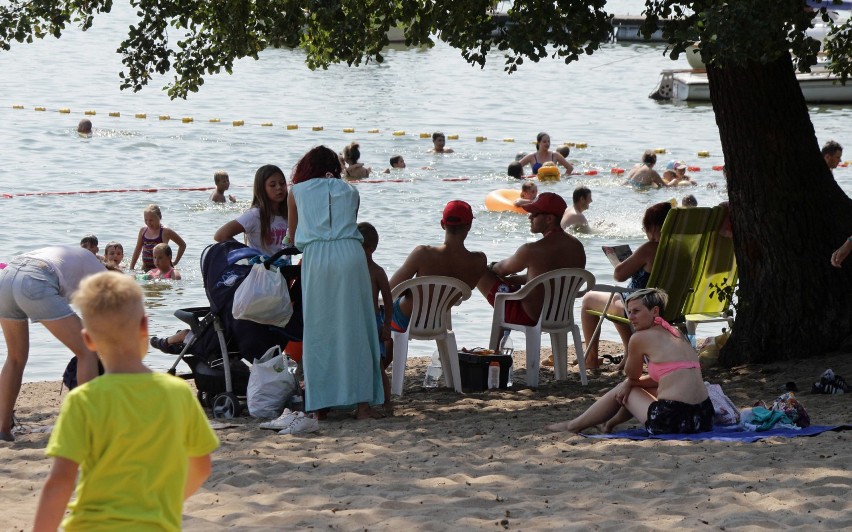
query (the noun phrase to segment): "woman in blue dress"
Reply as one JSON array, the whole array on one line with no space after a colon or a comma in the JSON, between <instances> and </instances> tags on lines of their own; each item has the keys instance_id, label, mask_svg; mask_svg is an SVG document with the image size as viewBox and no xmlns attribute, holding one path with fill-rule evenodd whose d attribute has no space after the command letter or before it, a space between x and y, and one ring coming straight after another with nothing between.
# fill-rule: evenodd
<instances>
[{"instance_id":1,"label":"woman in blue dress","mask_svg":"<svg viewBox=\"0 0 852 532\"><path fill-rule=\"evenodd\" d=\"M317 412L317 417L321 419L328 408L357 405L355 414L358 420L382 416L369 405L384 403L380 366L379 342L373 309L371 282L361 236L357 228L357 216L360 200L355 188L341 179L341 167L337 153L324 146L317 146L304 155L292 172L293 185L288 196L289 234L295 236L294 244L303 252L302 277L304 330L303 337L303 359L307 411Z\"/></svg>"}]
</instances>

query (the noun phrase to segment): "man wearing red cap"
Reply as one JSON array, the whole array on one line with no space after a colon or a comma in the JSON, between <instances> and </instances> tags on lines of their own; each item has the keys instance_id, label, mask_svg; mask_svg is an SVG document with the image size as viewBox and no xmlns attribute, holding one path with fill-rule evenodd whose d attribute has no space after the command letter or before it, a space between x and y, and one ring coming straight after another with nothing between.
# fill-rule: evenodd
<instances>
[{"instance_id":1,"label":"man wearing red cap","mask_svg":"<svg viewBox=\"0 0 852 532\"><path fill-rule=\"evenodd\" d=\"M560 224L567 205L563 198L556 193L546 192L539 195L533 203L521 207L529 213L530 232L543 234L543 239L520 246L512 256L499 262L491 263L477 286L493 307L495 294L499 292L512 292L518 290L519 286L540 275L561 268L585 268L586 257L583 245L579 240L563 231ZM544 293L541 289L535 291L521 301L509 301L506 306L506 317L509 322L525 325L535 325L542 310ZM525 275L512 275L525 270Z\"/></svg>"},{"instance_id":2,"label":"man wearing red cap","mask_svg":"<svg viewBox=\"0 0 852 532\"><path fill-rule=\"evenodd\" d=\"M487 269L485 253L466 250L464 242L470 230L474 216L470 204L460 200L453 200L446 204L440 226L445 230L445 239L443 245L436 246L420 245L413 250L399 269L390 279L390 286L394 287L406 280L419 276L435 275L452 277L461 280L473 289ZM411 299L404 296L394 302L393 322L392 327L396 330L401 331L407 328L412 309Z\"/></svg>"}]
</instances>

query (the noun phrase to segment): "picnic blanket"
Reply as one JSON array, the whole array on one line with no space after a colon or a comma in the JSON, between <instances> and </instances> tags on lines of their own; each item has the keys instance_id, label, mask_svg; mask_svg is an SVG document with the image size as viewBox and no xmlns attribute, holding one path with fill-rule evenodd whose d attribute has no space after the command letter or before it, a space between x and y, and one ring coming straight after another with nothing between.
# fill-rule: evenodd
<instances>
[{"instance_id":1,"label":"picnic blanket","mask_svg":"<svg viewBox=\"0 0 852 532\"><path fill-rule=\"evenodd\" d=\"M775 428L759 432L746 430L738 425L722 426L714 427L713 431L691 434L671 434L649 435L644 428L632 429L610 434L580 434L584 437L598 439L619 439L642 440L654 439L688 441L706 440L752 442L771 437L787 437L814 436L827 431L839 431L852 429L852 425L844 424L835 426L811 426L797 430L781 428Z\"/></svg>"}]
</instances>

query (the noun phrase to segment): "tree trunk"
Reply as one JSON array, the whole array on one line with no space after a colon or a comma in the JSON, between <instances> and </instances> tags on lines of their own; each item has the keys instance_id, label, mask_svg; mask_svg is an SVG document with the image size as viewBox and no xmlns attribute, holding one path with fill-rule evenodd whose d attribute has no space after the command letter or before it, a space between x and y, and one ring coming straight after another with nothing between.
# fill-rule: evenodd
<instances>
[{"instance_id":1,"label":"tree trunk","mask_svg":"<svg viewBox=\"0 0 852 532\"><path fill-rule=\"evenodd\" d=\"M840 269L830 266L830 256L852 233L852 200L843 193L821 156L812 124L789 55L771 64L754 63L745 67L708 68L711 96L725 158L736 256L739 268L739 305L732 336L721 353L721 362L726 365L811 357L839 350L852 336L852 258Z\"/></svg>"}]
</instances>

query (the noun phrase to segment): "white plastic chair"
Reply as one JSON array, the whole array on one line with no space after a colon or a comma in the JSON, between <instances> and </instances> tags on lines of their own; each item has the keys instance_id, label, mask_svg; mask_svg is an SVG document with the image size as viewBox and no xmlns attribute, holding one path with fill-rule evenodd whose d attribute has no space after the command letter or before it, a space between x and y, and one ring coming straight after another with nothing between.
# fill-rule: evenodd
<instances>
[{"instance_id":1,"label":"white plastic chair","mask_svg":"<svg viewBox=\"0 0 852 532\"><path fill-rule=\"evenodd\" d=\"M574 319L573 313L575 299L583 295L595 286L595 278L590 272L579 268L562 268L540 275L529 282L516 293L496 293L490 343L490 349L497 349L504 329L518 330L524 333L526 341L526 381L528 386L537 388L539 380L541 333L550 333L554 358L554 367L557 380L567 379L567 334L570 329L573 336L581 381L584 386L588 382L579 327ZM543 307L537 324L528 326L505 322L505 306L508 301L523 299L540 286L544 291Z\"/></svg>"},{"instance_id":2,"label":"white plastic chair","mask_svg":"<svg viewBox=\"0 0 852 532\"><path fill-rule=\"evenodd\" d=\"M439 351L445 384L452 387L458 392L462 392L457 346L451 323L451 307L459 304L471 296L471 290L468 285L455 278L443 276L423 276L404 281L392 289L392 297L394 301L408 289L413 305L409 326L404 332L392 331L393 354L391 394L402 396L404 374L408 352L408 343L410 339L425 340L435 340Z\"/></svg>"}]
</instances>

